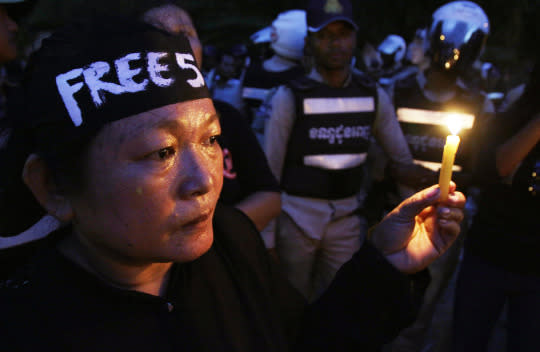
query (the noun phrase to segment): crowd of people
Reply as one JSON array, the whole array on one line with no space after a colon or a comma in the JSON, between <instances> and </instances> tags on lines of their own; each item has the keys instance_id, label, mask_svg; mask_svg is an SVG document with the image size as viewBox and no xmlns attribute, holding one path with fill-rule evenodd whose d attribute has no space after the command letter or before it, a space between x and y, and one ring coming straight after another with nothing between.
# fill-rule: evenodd
<instances>
[{"instance_id":1,"label":"crowd of people","mask_svg":"<svg viewBox=\"0 0 540 352\"><path fill-rule=\"evenodd\" d=\"M505 100L493 88L499 72L481 59L491 28L488 14L474 1L451 1L434 10L428 27L419 29L410 43L393 33L377 44L365 42L351 0L308 0L305 7L279 13L271 24L228 49L203 44L189 13L175 0L142 3L136 14L93 13L54 30L25 61L24 74L12 84L7 65L17 61L17 19L32 9L28 0L0 0L0 63L3 67L0 97L0 329L1 351L69 350L172 351L423 351L436 306L452 277L457 276L454 309L446 351L486 351L493 329L506 305L507 351L537 351L536 333L540 331L540 230L535 220L540 212L540 125L539 108L540 58L520 92ZM448 123L459 123L461 139L448 198L440 197L439 174Z\"/></svg>"}]
</instances>

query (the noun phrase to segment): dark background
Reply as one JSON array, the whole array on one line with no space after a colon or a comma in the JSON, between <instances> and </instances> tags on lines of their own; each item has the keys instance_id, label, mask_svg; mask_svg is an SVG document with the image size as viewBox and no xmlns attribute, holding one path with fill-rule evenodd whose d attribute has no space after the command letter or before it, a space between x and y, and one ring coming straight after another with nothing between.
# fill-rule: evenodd
<instances>
[{"instance_id":1,"label":"dark background","mask_svg":"<svg viewBox=\"0 0 540 352\"><path fill-rule=\"evenodd\" d=\"M305 0L185 0L176 2L192 15L203 44L212 44L222 48L241 42L248 43L249 35L270 24L277 14L285 10L304 7ZM527 57L535 54L539 46L540 31L537 22L537 10L540 0L485 0L476 2L486 11L491 23L491 31L483 59L495 63L504 71L510 72L521 79L519 72L527 69ZM388 34L400 34L407 41L411 40L416 29L427 25L434 10L448 1L441 0L355 0L353 5L357 23L362 27L359 36L377 44ZM36 31L51 29L72 18L91 12L118 13L135 14L154 0L39 0L33 11L24 21L28 29L25 40L30 40Z\"/></svg>"}]
</instances>

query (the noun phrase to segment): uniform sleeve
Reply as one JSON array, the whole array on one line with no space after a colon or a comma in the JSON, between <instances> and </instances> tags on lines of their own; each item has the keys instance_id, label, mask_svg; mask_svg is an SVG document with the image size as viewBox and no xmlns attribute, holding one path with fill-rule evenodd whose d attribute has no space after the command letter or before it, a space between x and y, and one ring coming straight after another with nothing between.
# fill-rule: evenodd
<instances>
[{"instance_id":1,"label":"uniform sleeve","mask_svg":"<svg viewBox=\"0 0 540 352\"><path fill-rule=\"evenodd\" d=\"M407 143L395 114L395 110L388 96L381 87L377 89L378 101L377 114L374 125L374 135L378 143L382 148L389 159L393 162L407 164L412 162L412 157Z\"/></svg>"},{"instance_id":2,"label":"uniform sleeve","mask_svg":"<svg viewBox=\"0 0 540 352\"><path fill-rule=\"evenodd\" d=\"M481 110L475 120L474 127L470 133L469 141L470 141L469 157L465 159L464 170L460 171L454 173L453 178L456 183L463 188L471 186L481 187L484 181L480 180L488 175L480 175L479 166L483 164L481 168L487 167L488 172L496 171L494 152L490 151L487 160L485 154L486 138L490 134L491 126L495 118L495 108L492 102L483 95L480 96L484 98ZM487 139L490 144L489 139Z\"/></svg>"},{"instance_id":3,"label":"uniform sleeve","mask_svg":"<svg viewBox=\"0 0 540 352\"><path fill-rule=\"evenodd\" d=\"M277 179L280 180L286 154L289 139L292 129L295 117L295 106L293 92L288 88L282 85L276 92L271 102L271 106L270 117L265 128L265 135L264 150L266 154L270 168Z\"/></svg>"}]
</instances>

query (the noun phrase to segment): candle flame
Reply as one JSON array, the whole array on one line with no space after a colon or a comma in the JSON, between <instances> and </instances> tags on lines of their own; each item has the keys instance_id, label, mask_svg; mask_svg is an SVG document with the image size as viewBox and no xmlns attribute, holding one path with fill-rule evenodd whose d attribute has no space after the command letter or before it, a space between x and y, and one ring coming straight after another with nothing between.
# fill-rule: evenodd
<instances>
[{"instance_id":1,"label":"candle flame","mask_svg":"<svg viewBox=\"0 0 540 352\"><path fill-rule=\"evenodd\" d=\"M447 124L450 131L453 135L457 135L460 131L462 127L462 122L460 117L458 116L453 116L449 118L448 117Z\"/></svg>"}]
</instances>

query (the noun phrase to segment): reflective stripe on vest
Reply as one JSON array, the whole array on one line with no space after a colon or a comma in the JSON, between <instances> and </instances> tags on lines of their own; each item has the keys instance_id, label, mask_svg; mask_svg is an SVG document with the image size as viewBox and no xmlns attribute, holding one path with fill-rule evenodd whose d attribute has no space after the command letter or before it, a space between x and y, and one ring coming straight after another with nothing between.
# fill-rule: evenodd
<instances>
[{"instance_id":1,"label":"reflective stripe on vest","mask_svg":"<svg viewBox=\"0 0 540 352\"><path fill-rule=\"evenodd\" d=\"M339 97L335 98L306 98L303 102L304 113L307 115L316 114L328 114L339 113L343 114L347 113L370 112L375 111L375 102L373 97Z\"/></svg>"},{"instance_id":2,"label":"reflective stripe on vest","mask_svg":"<svg viewBox=\"0 0 540 352\"><path fill-rule=\"evenodd\" d=\"M323 169L332 170L336 170L347 169L357 167L363 164L367 157L367 153L361 153L359 154L336 154L310 155L304 157L304 164L308 166L317 167Z\"/></svg>"},{"instance_id":3,"label":"reflective stripe on vest","mask_svg":"<svg viewBox=\"0 0 540 352\"><path fill-rule=\"evenodd\" d=\"M420 109L404 108L398 108L397 111L398 121L406 123L426 124L433 125L440 125L444 126L448 125L449 121L458 121L462 129L470 129L474 126L475 119L475 115L454 112L434 111Z\"/></svg>"}]
</instances>

